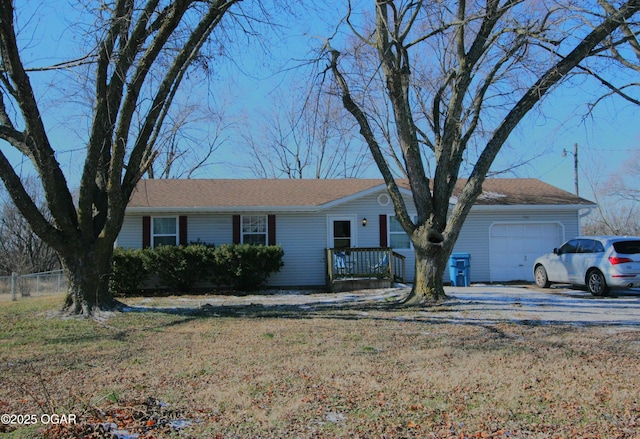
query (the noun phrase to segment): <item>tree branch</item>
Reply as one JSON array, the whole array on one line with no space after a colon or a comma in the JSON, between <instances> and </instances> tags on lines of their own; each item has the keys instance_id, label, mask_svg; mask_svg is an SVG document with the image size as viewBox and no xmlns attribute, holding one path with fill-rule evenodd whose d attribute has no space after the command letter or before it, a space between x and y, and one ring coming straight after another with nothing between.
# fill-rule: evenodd
<instances>
[{"instance_id":1,"label":"tree branch","mask_svg":"<svg viewBox=\"0 0 640 439\"><path fill-rule=\"evenodd\" d=\"M340 89L344 107L348 111L355 117L359 124L360 128L360 132L367 143L375 161L385 181L389 193L393 203L400 222L408 233L412 233L415 228L414 224L408 213L401 194L390 169L386 161L379 145L371 128L366 115L362 110L353 100L347 83L344 77L338 68L338 59L340 54L337 50L330 49L331 58L329 68L332 72L337 82Z\"/></svg>"}]
</instances>

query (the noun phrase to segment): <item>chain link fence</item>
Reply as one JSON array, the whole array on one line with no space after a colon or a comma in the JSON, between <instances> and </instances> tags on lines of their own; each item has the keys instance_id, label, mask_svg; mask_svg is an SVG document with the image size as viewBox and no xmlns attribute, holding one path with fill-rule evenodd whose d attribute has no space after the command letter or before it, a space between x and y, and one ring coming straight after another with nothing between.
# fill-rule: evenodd
<instances>
[{"instance_id":1,"label":"chain link fence","mask_svg":"<svg viewBox=\"0 0 640 439\"><path fill-rule=\"evenodd\" d=\"M67 291L67 279L62 269L53 271L21 275L15 273L11 276L0 276L0 300L18 300L23 298L36 297L40 297L45 295L58 294Z\"/></svg>"}]
</instances>

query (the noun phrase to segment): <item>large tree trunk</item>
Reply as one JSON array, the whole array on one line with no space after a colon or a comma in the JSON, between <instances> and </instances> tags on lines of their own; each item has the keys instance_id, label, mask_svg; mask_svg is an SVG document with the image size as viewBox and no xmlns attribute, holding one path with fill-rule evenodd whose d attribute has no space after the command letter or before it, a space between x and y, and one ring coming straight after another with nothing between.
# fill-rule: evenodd
<instances>
[{"instance_id":1,"label":"large tree trunk","mask_svg":"<svg viewBox=\"0 0 640 439\"><path fill-rule=\"evenodd\" d=\"M404 301L405 305L420 305L441 302L447 298L444 289L443 280L443 276L447 266L449 252L444 248L428 241L422 244L414 241L415 255L416 259L414 284L410 293Z\"/></svg>"},{"instance_id":2,"label":"large tree trunk","mask_svg":"<svg viewBox=\"0 0 640 439\"><path fill-rule=\"evenodd\" d=\"M109 287L109 280L111 272L111 266L112 248L96 246L84 249L79 247L72 256L63 258L63 266L68 279L69 285L63 308L63 313L68 314L88 317L97 315L101 311L107 311L117 309L121 304L114 299Z\"/></svg>"}]
</instances>

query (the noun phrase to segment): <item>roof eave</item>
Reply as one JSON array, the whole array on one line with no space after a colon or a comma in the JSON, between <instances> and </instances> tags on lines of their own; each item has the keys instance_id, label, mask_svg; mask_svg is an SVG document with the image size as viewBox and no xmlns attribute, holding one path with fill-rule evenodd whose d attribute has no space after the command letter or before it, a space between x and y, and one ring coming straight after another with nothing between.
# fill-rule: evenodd
<instances>
[{"instance_id":1,"label":"roof eave","mask_svg":"<svg viewBox=\"0 0 640 439\"><path fill-rule=\"evenodd\" d=\"M479 205L477 204L472 206L472 210L480 211L493 210L519 210L536 208L534 209L553 210L570 210L591 209L596 207L596 204L512 204L508 205L496 204L483 204Z\"/></svg>"},{"instance_id":2,"label":"roof eave","mask_svg":"<svg viewBox=\"0 0 640 439\"><path fill-rule=\"evenodd\" d=\"M315 212L323 210L322 206L165 206L167 207L159 206L155 207L126 207L126 213L148 213L150 214L159 212L168 213L219 213L242 212L297 212L301 213L310 212Z\"/></svg>"}]
</instances>

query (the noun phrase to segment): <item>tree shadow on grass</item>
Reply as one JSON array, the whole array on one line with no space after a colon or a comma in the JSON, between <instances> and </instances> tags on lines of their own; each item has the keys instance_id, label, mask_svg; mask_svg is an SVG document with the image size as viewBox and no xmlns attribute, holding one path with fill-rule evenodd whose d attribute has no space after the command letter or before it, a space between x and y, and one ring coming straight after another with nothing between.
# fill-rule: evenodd
<instances>
[{"instance_id":1,"label":"tree shadow on grass","mask_svg":"<svg viewBox=\"0 0 640 439\"><path fill-rule=\"evenodd\" d=\"M403 302L409 290L395 290L385 295L345 295L335 300L320 299L302 303L269 304L259 303L231 303L215 304L207 303L201 306L187 307L155 307L137 306L127 307L127 312L157 312L189 316L193 318L213 318L217 317L253 319L258 318L276 318L307 319L322 318L348 320L373 320L406 321L429 324L459 324L481 326L509 323L530 326L555 325L589 327L593 326L608 327L640 327L640 321L630 319L616 318L605 320L593 315L593 310L587 309L580 298L556 301L551 298L529 298L507 297L497 300L496 296L486 297L478 293L471 297L464 294L452 295L444 301L419 305L407 305ZM626 308L628 304L615 299L609 306L614 310ZM632 306L638 305L638 301L633 300ZM565 318L568 314L572 314L573 318Z\"/></svg>"},{"instance_id":2,"label":"tree shadow on grass","mask_svg":"<svg viewBox=\"0 0 640 439\"><path fill-rule=\"evenodd\" d=\"M388 312L413 310L417 311L439 306L443 303L433 304L426 304L422 306L408 305L402 303L408 292L390 294L378 299L364 298L355 296L332 300L326 300L306 301L302 303L278 303L274 304L256 303L228 303L216 304L206 303L202 305L190 307L182 305L174 307L166 306L145 306L137 305L124 307L121 311L126 312L156 312L197 317L228 317L261 318L267 317L280 318L309 318L334 312L349 314L350 313L364 313L372 311L384 311ZM234 302L231 298L228 302Z\"/></svg>"}]
</instances>

